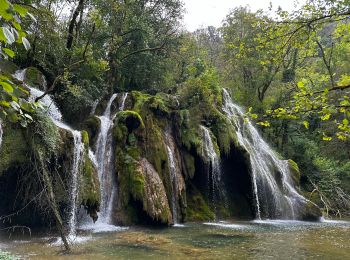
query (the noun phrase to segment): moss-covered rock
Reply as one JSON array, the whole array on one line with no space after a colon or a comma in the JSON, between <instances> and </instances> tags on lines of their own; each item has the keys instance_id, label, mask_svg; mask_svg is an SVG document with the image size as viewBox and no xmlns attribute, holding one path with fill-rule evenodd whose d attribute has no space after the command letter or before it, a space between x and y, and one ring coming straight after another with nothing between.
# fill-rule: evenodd
<instances>
[{"instance_id":1,"label":"moss-covered rock","mask_svg":"<svg viewBox=\"0 0 350 260\"><path fill-rule=\"evenodd\" d=\"M101 126L101 122L99 118L95 116L90 116L84 122L81 127L83 129L88 133L89 139L89 143L90 147L94 147L96 143L98 136L99 131Z\"/></svg>"},{"instance_id":2,"label":"moss-covered rock","mask_svg":"<svg viewBox=\"0 0 350 260\"><path fill-rule=\"evenodd\" d=\"M130 133L134 130L138 129L140 127L144 127L144 124L142 118L138 112L134 111L126 110L127 111L122 111L117 113L116 121L120 123L125 125Z\"/></svg>"},{"instance_id":3,"label":"moss-covered rock","mask_svg":"<svg viewBox=\"0 0 350 260\"><path fill-rule=\"evenodd\" d=\"M297 163L294 161L290 159L288 161L289 171L291 175L291 177L295 186L300 186L300 182L301 174Z\"/></svg>"},{"instance_id":4,"label":"moss-covered rock","mask_svg":"<svg viewBox=\"0 0 350 260\"><path fill-rule=\"evenodd\" d=\"M143 177L144 181L144 195L142 199L143 205L144 210L148 213L151 218L165 224L168 224L172 222L172 218L169 205L167 196L162 182L158 174L155 170L153 166L144 158L142 158L137 169L137 171L141 173Z\"/></svg>"},{"instance_id":5,"label":"moss-covered rock","mask_svg":"<svg viewBox=\"0 0 350 260\"><path fill-rule=\"evenodd\" d=\"M188 187L187 191L187 198L188 204L187 208L186 221L210 221L215 219L215 215L213 211L210 208L208 204L204 199L202 195L193 184L190 184L190 187Z\"/></svg>"},{"instance_id":6,"label":"moss-covered rock","mask_svg":"<svg viewBox=\"0 0 350 260\"><path fill-rule=\"evenodd\" d=\"M87 152L85 152L83 164L81 174L80 183L79 190L80 188L79 196L80 200L80 204L83 205L87 212L94 221L96 221L98 216L96 215L100 208L100 200L101 200L99 183L98 174L95 166L93 162L89 157Z\"/></svg>"},{"instance_id":7,"label":"moss-covered rock","mask_svg":"<svg viewBox=\"0 0 350 260\"><path fill-rule=\"evenodd\" d=\"M87 131L83 130L82 132L81 130L82 141L84 145L84 147L87 151L89 148L89 135Z\"/></svg>"},{"instance_id":8,"label":"moss-covered rock","mask_svg":"<svg viewBox=\"0 0 350 260\"><path fill-rule=\"evenodd\" d=\"M182 151L182 155L183 159L185 174L186 178L188 178L192 179L194 177L196 169L195 166L195 160L193 156L188 152L186 151Z\"/></svg>"},{"instance_id":9,"label":"moss-covered rock","mask_svg":"<svg viewBox=\"0 0 350 260\"><path fill-rule=\"evenodd\" d=\"M311 201L308 201L304 206L298 213L300 219L306 221L319 221L322 216L322 213L320 209L316 204Z\"/></svg>"},{"instance_id":10,"label":"moss-covered rock","mask_svg":"<svg viewBox=\"0 0 350 260\"><path fill-rule=\"evenodd\" d=\"M24 78L24 82L30 86L38 89L44 91L46 91L46 81L44 76L37 68L33 67L30 67L26 69Z\"/></svg>"},{"instance_id":11,"label":"moss-covered rock","mask_svg":"<svg viewBox=\"0 0 350 260\"><path fill-rule=\"evenodd\" d=\"M3 129L3 139L2 144L0 150L0 175L9 168L13 166L23 165L30 162L29 152L30 152L24 129L12 124L6 124Z\"/></svg>"}]
</instances>

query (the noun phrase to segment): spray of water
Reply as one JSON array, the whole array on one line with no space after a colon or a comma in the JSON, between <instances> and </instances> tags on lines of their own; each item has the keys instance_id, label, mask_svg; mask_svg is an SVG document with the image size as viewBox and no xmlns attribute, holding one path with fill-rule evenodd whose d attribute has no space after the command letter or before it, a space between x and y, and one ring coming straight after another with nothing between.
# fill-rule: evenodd
<instances>
[{"instance_id":1,"label":"spray of water","mask_svg":"<svg viewBox=\"0 0 350 260\"><path fill-rule=\"evenodd\" d=\"M253 192L256 210L256 218L261 219L262 217L271 218L280 218L293 219L297 217L298 208L305 206L307 200L296 191L292 183L291 176L289 169L288 161L279 159L277 155L261 137L257 130L249 120L245 119L243 110L233 102L228 92L224 88L223 93L223 110L231 119L232 123L236 129L239 144L249 153L250 158ZM276 181L280 178L280 182Z\"/></svg>"},{"instance_id":2,"label":"spray of water","mask_svg":"<svg viewBox=\"0 0 350 260\"><path fill-rule=\"evenodd\" d=\"M215 149L215 147L210 134L210 130L204 126L200 126L202 131L203 146L202 147L202 153L204 157L207 161L208 166L208 184L210 185L209 190L209 196L211 197L215 212L216 212L216 205L220 197L224 199L224 190L221 184L221 178L222 173L221 168L220 159Z\"/></svg>"},{"instance_id":3,"label":"spray of water","mask_svg":"<svg viewBox=\"0 0 350 260\"><path fill-rule=\"evenodd\" d=\"M58 127L64 129L68 131L72 134L74 142L73 154L72 167L71 165L69 192L70 204L68 218L68 230L70 239L76 235L76 230L77 220L76 216L77 212L77 201L79 189L79 176L81 163L84 152L84 145L82 141L81 133L74 130L64 123L62 121L62 115L55 103L49 95L47 95L40 100L40 104L47 114ZM42 96L44 92L37 89L31 87L27 85L30 90L30 100L34 101L38 97ZM22 70L15 73L14 76L18 79L23 81L25 76L26 70Z\"/></svg>"},{"instance_id":4,"label":"spray of water","mask_svg":"<svg viewBox=\"0 0 350 260\"><path fill-rule=\"evenodd\" d=\"M178 224L178 217L177 202L178 194L177 196L178 191L177 178L177 172L175 160L175 153L173 145L174 145L172 138L168 133L164 136L166 136L167 144L166 146L167 150L167 155L168 159L169 169L172 185L172 201L171 199L172 205L172 212L174 224Z\"/></svg>"},{"instance_id":5,"label":"spray of water","mask_svg":"<svg viewBox=\"0 0 350 260\"><path fill-rule=\"evenodd\" d=\"M84 153L84 145L82 141L82 137L80 131L71 130L74 140L74 150L72 166L71 175L70 196L70 200L71 206L70 204L69 229L69 237L73 237L76 236L77 216L78 199L79 183L79 176L81 161L81 159Z\"/></svg>"}]
</instances>

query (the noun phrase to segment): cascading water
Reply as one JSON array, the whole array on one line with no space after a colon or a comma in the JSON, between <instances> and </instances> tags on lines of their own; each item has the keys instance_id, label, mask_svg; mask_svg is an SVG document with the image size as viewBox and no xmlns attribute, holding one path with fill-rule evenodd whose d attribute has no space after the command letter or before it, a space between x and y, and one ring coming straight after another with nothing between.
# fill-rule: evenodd
<instances>
[{"instance_id":1,"label":"cascading water","mask_svg":"<svg viewBox=\"0 0 350 260\"><path fill-rule=\"evenodd\" d=\"M113 126L113 119L111 116L111 106L113 102L117 97L117 94L113 94L108 103L103 115L99 117L101 124L100 131L97 139L96 148L96 153L95 153L98 164L98 171L100 183L101 197L101 203L99 221L103 223L108 223L110 216L108 210L112 196L113 182L113 169L110 168L113 164L112 159L112 137L110 131Z\"/></svg>"},{"instance_id":2,"label":"cascading water","mask_svg":"<svg viewBox=\"0 0 350 260\"><path fill-rule=\"evenodd\" d=\"M171 178L172 186L172 212L174 224L178 224L178 219L177 200L178 196L177 193L178 191L176 171L175 157L175 153L174 148L171 144L174 144L169 134L167 132L166 137L168 144L165 146L167 146L167 153L169 168Z\"/></svg>"},{"instance_id":3,"label":"cascading water","mask_svg":"<svg viewBox=\"0 0 350 260\"><path fill-rule=\"evenodd\" d=\"M82 141L82 137L79 131L74 130L64 123L62 121L62 115L55 103L49 95L47 95L40 99L40 104L47 114L57 126L68 131L72 134L74 142L73 158L71 172L71 176L69 192L70 204L68 218L68 232L70 239L74 238L76 234L77 217L77 201L79 189L79 176L80 168L82 157L84 153L84 145ZM44 94L44 92L26 85L30 91L30 100L33 101ZM16 72L13 76L19 80L23 82L25 75L26 71L25 69Z\"/></svg>"},{"instance_id":4,"label":"cascading water","mask_svg":"<svg viewBox=\"0 0 350 260\"><path fill-rule=\"evenodd\" d=\"M125 107L125 103L128 96L128 93L127 92L123 94L121 104L119 108L119 111L124 111Z\"/></svg>"},{"instance_id":5,"label":"cascading water","mask_svg":"<svg viewBox=\"0 0 350 260\"><path fill-rule=\"evenodd\" d=\"M111 107L113 103L118 96L118 94L113 94L110 99L104 112L102 116L99 117L101 124L100 131L98 135L96 146L96 159L98 166L98 171L100 183L101 197L101 203L99 219L98 218L97 224L102 226L105 224L110 224L113 207L114 198L117 193L116 186L116 182L114 172L113 149L113 139L112 134L113 122L117 114L111 116ZM128 96L128 93L124 93L122 96L119 108L119 112L124 110L126 100Z\"/></svg>"},{"instance_id":6,"label":"cascading water","mask_svg":"<svg viewBox=\"0 0 350 260\"><path fill-rule=\"evenodd\" d=\"M243 110L233 102L228 92L224 88L223 93L223 111L230 117L234 127L236 128L237 136L239 144L249 153L250 158L253 192L256 210L256 218L261 219L262 217L267 218L279 218L294 219L297 217L298 209L304 206L308 201L296 191L293 186L289 169L288 161L280 160L276 154L261 137L256 129L249 120L245 119ZM276 181L280 177L280 182Z\"/></svg>"},{"instance_id":7,"label":"cascading water","mask_svg":"<svg viewBox=\"0 0 350 260\"><path fill-rule=\"evenodd\" d=\"M74 150L71 175L70 197L70 201L71 205L70 206L69 229L69 237L76 237L77 213L77 208L78 204L77 203L79 183L79 174L81 162L81 159L83 155L84 151L84 145L82 141L82 137L80 132L79 131L71 130L72 135L73 133L74 141Z\"/></svg>"},{"instance_id":8,"label":"cascading water","mask_svg":"<svg viewBox=\"0 0 350 260\"><path fill-rule=\"evenodd\" d=\"M220 159L216 151L210 134L210 130L204 126L200 126L202 131L203 137L202 135L203 140L202 153L204 157L207 161L209 167L208 176L209 192L209 196L211 196L215 212L216 210L216 203L220 195L223 195L224 190L219 187L221 182L221 170Z\"/></svg>"}]
</instances>

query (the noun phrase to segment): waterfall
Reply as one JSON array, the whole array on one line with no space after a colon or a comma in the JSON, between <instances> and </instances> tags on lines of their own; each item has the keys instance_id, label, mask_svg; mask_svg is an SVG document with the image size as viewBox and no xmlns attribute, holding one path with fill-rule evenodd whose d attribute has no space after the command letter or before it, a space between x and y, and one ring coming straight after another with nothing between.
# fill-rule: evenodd
<instances>
[{"instance_id":1,"label":"waterfall","mask_svg":"<svg viewBox=\"0 0 350 260\"><path fill-rule=\"evenodd\" d=\"M124 93L122 97L122 101L120 107L119 106L119 111L124 111L125 107L125 103L128 96L128 95L127 91L126 93Z\"/></svg>"},{"instance_id":2,"label":"waterfall","mask_svg":"<svg viewBox=\"0 0 350 260\"><path fill-rule=\"evenodd\" d=\"M113 150L113 139L112 134L113 122L117 114L111 115L111 107L113 103L118 96L118 94L113 94L110 99L104 112L102 116L99 117L101 124L100 131L98 135L96 146L96 160L98 164L98 171L100 183L101 197L101 204L99 220L98 221L99 223L110 224L113 207L114 198L117 193L115 175L114 171ZM125 103L129 93L124 93L121 98L120 105L118 109L119 111L123 111L125 107Z\"/></svg>"},{"instance_id":3,"label":"waterfall","mask_svg":"<svg viewBox=\"0 0 350 260\"><path fill-rule=\"evenodd\" d=\"M64 129L68 131L72 134L74 142L73 153L73 157L71 169L70 174L69 197L69 201L70 203L69 207L68 220L68 233L70 238L74 238L76 234L77 217L77 201L79 189L79 179L80 167L82 159L84 152L84 145L82 141L82 137L80 132L73 129L64 123L62 121L62 115L60 111L50 96L46 95L40 102L43 107L46 111L48 115L52 120L58 128ZM45 93L41 91L27 86L30 90L32 100L44 94Z\"/></svg>"},{"instance_id":4,"label":"waterfall","mask_svg":"<svg viewBox=\"0 0 350 260\"><path fill-rule=\"evenodd\" d=\"M261 137L256 129L249 120L245 119L243 110L233 102L228 92L224 88L223 93L223 111L230 117L234 127L236 128L237 136L239 144L249 153L250 157L252 184L256 210L256 218L261 219L262 217L283 218L296 219L298 209L306 204L307 200L297 192L293 186L289 169L288 161L279 159L277 155ZM276 181L280 177L280 182Z\"/></svg>"},{"instance_id":5,"label":"waterfall","mask_svg":"<svg viewBox=\"0 0 350 260\"><path fill-rule=\"evenodd\" d=\"M177 203L178 194L177 175L177 170L175 162L175 147L172 147L175 145L170 134L166 133L165 136L166 136L167 144L166 146L167 150L167 155L168 159L169 169L172 185L172 201L171 199L172 205L172 212L174 224L177 224L178 220Z\"/></svg>"},{"instance_id":6,"label":"waterfall","mask_svg":"<svg viewBox=\"0 0 350 260\"><path fill-rule=\"evenodd\" d=\"M117 97L117 94L113 94L110 99L104 112L102 116L99 117L101 124L100 131L98 135L96 146L96 159L98 163L98 173L100 182L101 198L101 205L100 212L99 221L105 223L109 222L109 208L110 202L112 198L113 180L113 175L112 146L112 137L111 130L113 126L113 119L111 116L111 106L113 102Z\"/></svg>"},{"instance_id":7,"label":"waterfall","mask_svg":"<svg viewBox=\"0 0 350 260\"><path fill-rule=\"evenodd\" d=\"M200 126L203 136L202 135L203 140L202 153L204 157L207 161L208 167L209 165L208 174L209 196L211 195L212 203L216 212L216 203L220 194L223 195L224 190L219 187L221 180L221 170L220 159L215 149L210 133L209 129L203 126Z\"/></svg>"},{"instance_id":8,"label":"waterfall","mask_svg":"<svg viewBox=\"0 0 350 260\"><path fill-rule=\"evenodd\" d=\"M26 71L28 69L25 69L21 70L17 70L12 76L18 80L23 82L25 77Z\"/></svg>"},{"instance_id":9,"label":"waterfall","mask_svg":"<svg viewBox=\"0 0 350 260\"><path fill-rule=\"evenodd\" d=\"M70 206L69 229L69 237L73 237L76 235L77 213L77 208L78 204L77 203L79 187L78 188L79 180L79 176L81 161L84 151L84 145L82 141L82 137L80 132L79 131L71 130L72 135L73 133L74 141L74 149L72 167L71 174L70 197L70 201L71 205Z\"/></svg>"},{"instance_id":10,"label":"waterfall","mask_svg":"<svg viewBox=\"0 0 350 260\"><path fill-rule=\"evenodd\" d=\"M70 174L69 194L69 198L70 206L69 204L68 223L68 230L70 238L75 237L76 233L77 215L77 203L79 188L79 176L81 163L84 152L84 145L82 141L82 137L79 131L74 130L64 123L62 121L62 115L59 109L55 103L49 95L46 95L44 98L40 99L39 103L41 107L53 121L55 125L70 132L73 137L74 143L72 164ZM26 85L30 91L30 96L29 100L34 101L38 97L42 96L44 92ZM25 76L26 70L22 70L16 72L13 76L19 80L23 81Z\"/></svg>"}]
</instances>

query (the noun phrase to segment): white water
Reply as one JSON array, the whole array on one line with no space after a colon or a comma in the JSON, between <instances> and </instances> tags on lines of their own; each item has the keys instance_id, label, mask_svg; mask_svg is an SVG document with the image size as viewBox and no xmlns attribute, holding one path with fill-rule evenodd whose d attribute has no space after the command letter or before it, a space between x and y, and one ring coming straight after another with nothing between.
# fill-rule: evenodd
<instances>
[{"instance_id":1,"label":"white water","mask_svg":"<svg viewBox=\"0 0 350 260\"><path fill-rule=\"evenodd\" d=\"M62 121L62 115L55 103L49 95L46 95L44 98L40 99L39 103L46 112L47 114L58 127L64 129L68 131L72 134L74 142L73 154L71 170L70 175L69 196L69 200L70 204L68 216L68 239L73 240L76 236L77 214L77 201L79 189L79 176L81 163L84 152L84 145L82 141L82 137L80 132L73 129L64 123ZM26 85L30 90L30 100L33 101L38 97L42 96L44 92ZM13 76L22 82L25 76L26 70L17 71Z\"/></svg>"},{"instance_id":2,"label":"white water","mask_svg":"<svg viewBox=\"0 0 350 260\"><path fill-rule=\"evenodd\" d=\"M19 70L15 72L12 76L18 80L20 81L24 81L25 76L26 72L26 69L22 69L24 70Z\"/></svg>"},{"instance_id":3,"label":"white water","mask_svg":"<svg viewBox=\"0 0 350 260\"><path fill-rule=\"evenodd\" d=\"M101 124L100 131L98 135L96 146L96 153L95 153L98 164L98 172L100 183L101 198L101 202L100 213L98 221L100 223L110 223L110 205L113 198L113 168L111 169L113 164L112 159L112 139L111 130L113 126L113 117L111 117L111 106L113 102L117 97L117 94L113 94L108 103L103 115L99 117Z\"/></svg>"},{"instance_id":4,"label":"white water","mask_svg":"<svg viewBox=\"0 0 350 260\"><path fill-rule=\"evenodd\" d=\"M209 129L203 126L199 126L201 127L203 136L202 135L203 141L202 153L207 162L209 167L208 176L208 184L210 185L209 190L209 195L211 196L215 211L216 211L216 202L218 201L220 193L223 196L223 190L220 186L221 178L221 170L220 159L215 149L210 133Z\"/></svg>"},{"instance_id":5,"label":"white water","mask_svg":"<svg viewBox=\"0 0 350 260\"><path fill-rule=\"evenodd\" d=\"M172 196L172 208L173 218L174 224L177 224L178 219L177 206L177 192L178 188L177 187L176 168L175 162L174 153L170 146L168 144L167 147L167 152L169 168L172 184L172 191L173 189Z\"/></svg>"},{"instance_id":6,"label":"white water","mask_svg":"<svg viewBox=\"0 0 350 260\"><path fill-rule=\"evenodd\" d=\"M256 129L249 120L244 119L244 112L240 107L233 103L229 94L224 88L223 93L223 111L230 117L233 124L236 129L237 136L239 144L249 153L252 171L251 173L252 177L253 191L256 207L256 218L267 217L287 219L296 219L298 212L298 208L303 206L308 201L298 193L293 186L289 169L288 161L280 160L276 154L261 137ZM276 178L280 178L282 184L278 185Z\"/></svg>"},{"instance_id":7,"label":"white water","mask_svg":"<svg viewBox=\"0 0 350 260\"><path fill-rule=\"evenodd\" d=\"M74 150L72 166L71 174L70 197L70 215L68 225L69 223L69 236L76 236L77 214L78 200L77 202L78 197L79 187L79 175L80 171L81 159L84 153L84 145L82 141L82 137L80 132L79 131L71 130L72 135L73 133L74 141Z\"/></svg>"},{"instance_id":8,"label":"white water","mask_svg":"<svg viewBox=\"0 0 350 260\"><path fill-rule=\"evenodd\" d=\"M125 103L128 96L128 95L127 91L126 93L124 93L122 97L122 101L120 107L119 106L119 111L124 111L125 107Z\"/></svg>"},{"instance_id":9,"label":"white water","mask_svg":"<svg viewBox=\"0 0 350 260\"><path fill-rule=\"evenodd\" d=\"M121 228L111 225L114 200L117 193L116 182L114 174L113 145L112 130L114 121L116 114L111 115L111 107L113 103L118 96L118 94L113 94L110 99L102 116L99 117L101 124L100 131L98 135L96 146L96 153L95 153L100 184L101 198L101 204L99 217L97 221L93 226L93 230L97 232L117 231ZM121 98L121 102L119 107L119 111L123 111L125 107L125 103L129 93L124 93ZM86 229L89 225L87 223L85 227Z\"/></svg>"}]
</instances>

